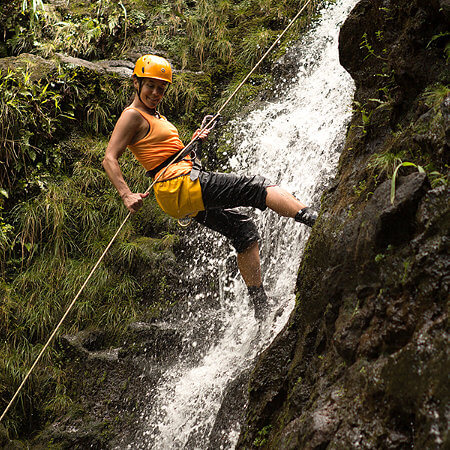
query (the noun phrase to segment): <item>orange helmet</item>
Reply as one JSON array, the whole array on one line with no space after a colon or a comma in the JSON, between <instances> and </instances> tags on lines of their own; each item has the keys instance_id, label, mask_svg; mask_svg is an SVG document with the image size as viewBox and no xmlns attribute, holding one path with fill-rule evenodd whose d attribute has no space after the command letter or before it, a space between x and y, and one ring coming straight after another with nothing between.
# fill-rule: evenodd
<instances>
[{"instance_id":1,"label":"orange helmet","mask_svg":"<svg viewBox=\"0 0 450 450\"><path fill-rule=\"evenodd\" d=\"M144 55L137 60L133 73L135 75L138 77L144 77L153 78L165 81L172 84L172 70L169 62L165 59L161 57L154 55Z\"/></svg>"}]
</instances>

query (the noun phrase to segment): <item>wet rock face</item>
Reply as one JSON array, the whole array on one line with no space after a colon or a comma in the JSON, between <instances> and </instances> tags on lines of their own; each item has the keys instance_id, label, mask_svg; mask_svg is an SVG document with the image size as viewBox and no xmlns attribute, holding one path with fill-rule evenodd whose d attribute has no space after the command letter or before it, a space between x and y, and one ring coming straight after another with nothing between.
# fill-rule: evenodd
<instances>
[{"instance_id":1,"label":"wet rock face","mask_svg":"<svg viewBox=\"0 0 450 450\"><path fill-rule=\"evenodd\" d=\"M449 401L447 301L449 296L449 234L450 214L448 185L432 183L427 176L413 167L396 180L394 203L390 201L391 179L381 170L377 172L368 166L375 156L404 151L408 156L431 162L436 170L444 174L448 172L448 96L444 95L434 107L423 105L423 93L438 83L449 84L442 43L430 40L448 26L444 1L361 0L342 27L340 38L340 60L356 81L355 99L371 113L369 123L361 124L361 111L357 111L352 119L335 183L323 197L321 216L312 232L299 273L297 284L298 302L287 326L261 358L251 376L248 408L237 448L323 449L330 448L402 449L407 448L445 448L449 444L446 410ZM369 109L371 97L385 102L382 108ZM387 88L386 77L377 76L384 73L391 77Z\"/></svg>"},{"instance_id":2,"label":"wet rock face","mask_svg":"<svg viewBox=\"0 0 450 450\"><path fill-rule=\"evenodd\" d=\"M127 447L121 442L116 442L119 437L116 430L121 429L121 435L132 441L134 434L138 432L140 412L152 398L150 392L157 385L162 371L175 362L182 348L182 337L178 331L165 323L149 323L137 322L129 325L127 335L120 348L110 348L107 341L108 336L101 330L84 330L75 335L65 335L58 340L70 383L71 392L77 394L77 404L32 440L32 448L41 449L48 448L49 442L61 449L79 449L92 448L101 449ZM0 443L2 437L0 429Z\"/></svg>"},{"instance_id":3,"label":"wet rock face","mask_svg":"<svg viewBox=\"0 0 450 450\"><path fill-rule=\"evenodd\" d=\"M209 436L208 450L214 450L222 448L231 448L234 443L228 430L232 429L235 423L241 423L244 418L244 413L247 400L247 388L250 372L249 370L244 370L239 377L232 381L226 386L221 406L217 414L214 425Z\"/></svg>"}]
</instances>

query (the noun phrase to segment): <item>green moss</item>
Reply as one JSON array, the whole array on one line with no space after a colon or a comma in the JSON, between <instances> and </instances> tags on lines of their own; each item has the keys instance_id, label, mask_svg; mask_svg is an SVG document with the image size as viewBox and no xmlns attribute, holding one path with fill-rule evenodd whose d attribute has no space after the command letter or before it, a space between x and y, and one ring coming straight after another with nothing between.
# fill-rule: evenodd
<instances>
[{"instance_id":1,"label":"green moss","mask_svg":"<svg viewBox=\"0 0 450 450\"><path fill-rule=\"evenodd\" d=\"M272 429L272 425L268 425L264 427L259 431L258 431L257 435L254 441L253 440L253 445L256 447L262 447L268 442L268 438L270 434Z\"/></svg>"}]
</instances>

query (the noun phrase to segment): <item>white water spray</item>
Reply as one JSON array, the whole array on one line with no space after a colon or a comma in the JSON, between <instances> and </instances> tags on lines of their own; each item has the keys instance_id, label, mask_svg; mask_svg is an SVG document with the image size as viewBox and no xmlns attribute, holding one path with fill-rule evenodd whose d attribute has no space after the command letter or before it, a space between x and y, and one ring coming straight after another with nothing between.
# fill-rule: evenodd
<instances>
[{"instance_id":1,"label":"white water spray","mask_svg":"<svg viewBox=\"0 0 450 450\"><path fill-rule=\"evenodd\" d=\"M219 298L211 300L201 287L187 306L185 315L176 326L182 330L185 350L176 365L171 367L162 376L156 391L148 395L153 399L142 415L142 431L129 449L208 449L210 435L228 383L253 364L255 358L273 339L285 324L294 305L294 290L297 271L309 230L291 219L281 218L270 211L253 213L262 237L261 253L264 283L267 291L274 304L268 319L259 327L253 316L244 285L235 269L234 257L224 239L206 230L201 231L193 244L199 249L190 269L194 280L206 279L219 288ZM322 11L322 18L318 24L295 49L299 60L297 76L286 81L286 87L276 100L253 112L244 121L232 125L237 151L229 163L234 172L262 175L291 192L304 203L318 207L321 192L334 173L351 112L350 106L354 87L350 77L338 63L337 41L339 28L357 0L339 0ZM239 424L235 423L223 432L226 437L224 448L233 448L239 435ZM212 243L207 250L204 243Z\"/></svg>"}]
</instances>

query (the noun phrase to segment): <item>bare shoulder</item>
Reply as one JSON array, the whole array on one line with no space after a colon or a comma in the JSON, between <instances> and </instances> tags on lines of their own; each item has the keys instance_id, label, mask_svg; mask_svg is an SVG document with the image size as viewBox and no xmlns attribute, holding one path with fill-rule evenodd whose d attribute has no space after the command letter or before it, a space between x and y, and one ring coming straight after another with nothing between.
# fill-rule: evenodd
<instances>
[{"instance_id":1,"label":"bare shoulder","mask_svg":"<svg viewBox=\"0 0 450 450\"><path fill-rule=\"evenodd\" d=\"M118 157L125 151L126 147L136 141L142 127L142 118L138 111L131 109L125 109L117 121L108 144L106 153Z\"/></svg>"},{"instance_id":2,"label":"bare shoulder","mask_svg":"<svg viewBox=\"0 0 450 450\"><path fill-rule=\"evenodd\" d=\"M127 125L127 124L132 126L133 124L138 126L138 125L142 123L143 120L145 120L139 112L134 108L126 108L122 113L119 119L119 121L123 122L123 124Z\"/></svg>"},{"instance_id":3,"label":"bare shoulder","mask_svg":"<svg viewBox=\"0 0 450 450\"><path fill-rule=\"evenodd\" d=\"M142 128L145 127L145 120L137 110L129 108L123 111L117 122L114 130L127 138L127 144L134 142L137 135L139 135Z\"/></svg>"}]
</instances>

